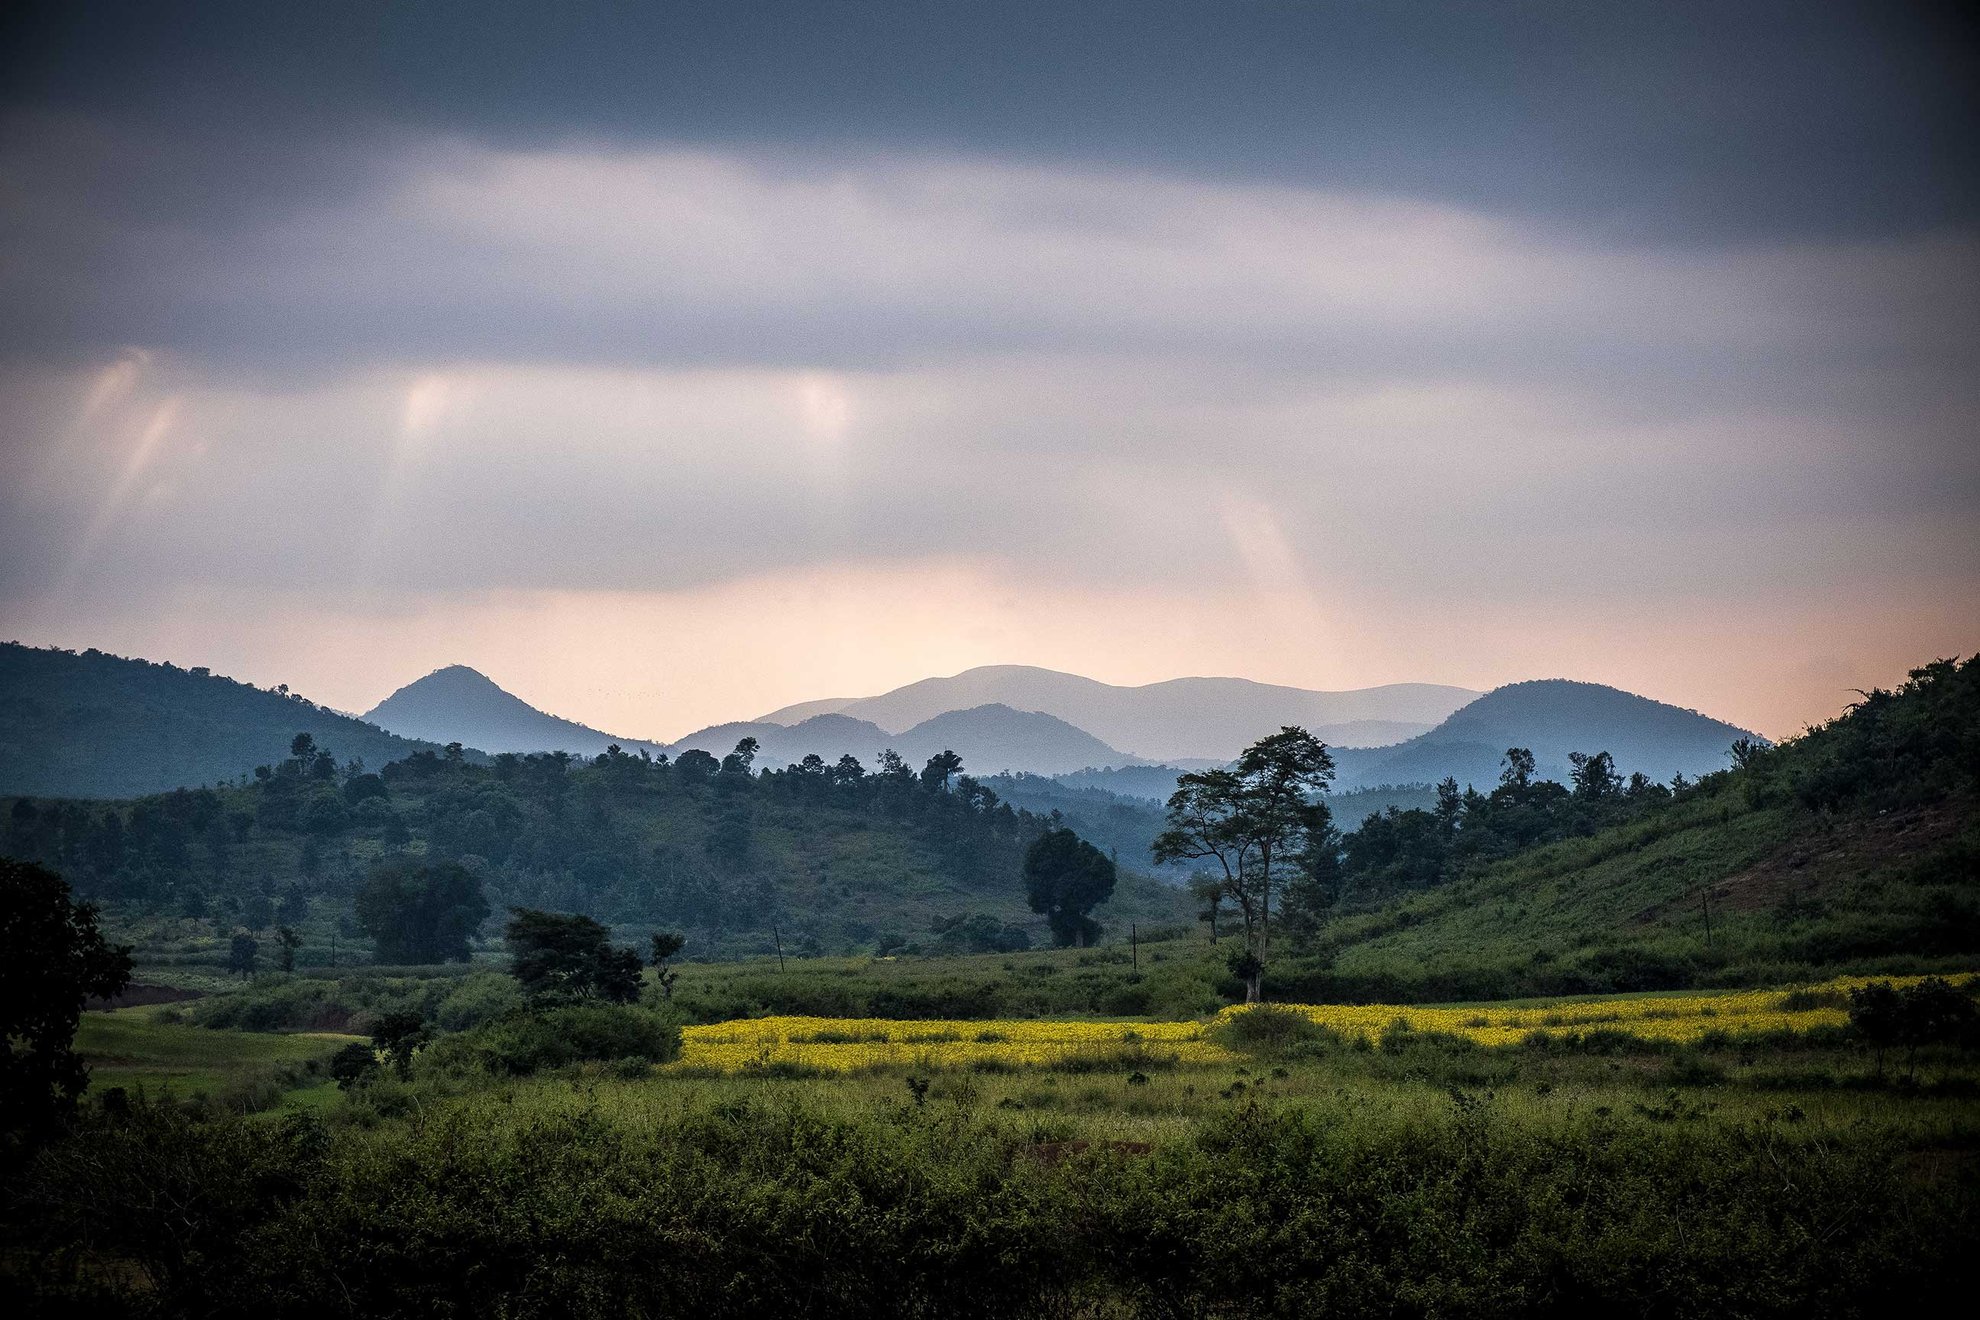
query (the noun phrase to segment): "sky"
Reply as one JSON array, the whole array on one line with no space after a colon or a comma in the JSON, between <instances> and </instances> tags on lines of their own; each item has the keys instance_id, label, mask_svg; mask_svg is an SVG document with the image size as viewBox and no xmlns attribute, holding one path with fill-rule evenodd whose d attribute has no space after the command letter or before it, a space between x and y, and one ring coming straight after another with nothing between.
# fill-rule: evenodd
<instances>
[{"instance_id":1,"label":"sky","mask_svg":"<svg viewBox=\"0 0 1980 1320\"><path fill-rule=\"evenodd\" d=\"M1217 673L1317 688L1563 677L1606 682L1783 737L1932 657L1980 651L1980 233L1972 27L1958 6L1891 3L998 3L136 4L13 5L0 25L0 635L180 662L361 711L432 668L465 662L541 707L629 737L661 738L815 697L861 695L983 663L1034 663L1124 684Z\"/></svg>"}]
</instances>

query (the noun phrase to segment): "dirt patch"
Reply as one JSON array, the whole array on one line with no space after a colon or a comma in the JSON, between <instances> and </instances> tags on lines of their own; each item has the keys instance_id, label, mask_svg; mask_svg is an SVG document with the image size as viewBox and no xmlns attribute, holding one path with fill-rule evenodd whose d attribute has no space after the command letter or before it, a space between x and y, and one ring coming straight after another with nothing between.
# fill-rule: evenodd
<instances>
[{"instance_id":1,"label":"dirt patch","mask_svg":"<svg viewBox=\"0 0 1980 1320\"><path fill-rule=\"evenodd\" d=\"M1974 817L1976 803L1962 799L1926 807L1896 810L1872 817L1840 820L1827 829L1815 827L1751 868L1732 874L1710 887L1714 911L1745 912L1773 910L1799 896L1810 896L1835 883L1911 861L1955 838ZM1638 922L1654 922L1679 909L1695 915L1701 901L1694 894L1654 906L1637 915Z\"/></svg>"},{"instance_id":2,"label":"dirt patch","mask_svg":"<svg viewBox=\"0 0 1980 1320\"><path fill-rule=\"evenodd\" d=\"M90 997L84 1007L91 1012L120 1008L178 1003L206 997L207 992L147 983L132 983L120 994L111 998Z\"/></svg>"}]
</instances>

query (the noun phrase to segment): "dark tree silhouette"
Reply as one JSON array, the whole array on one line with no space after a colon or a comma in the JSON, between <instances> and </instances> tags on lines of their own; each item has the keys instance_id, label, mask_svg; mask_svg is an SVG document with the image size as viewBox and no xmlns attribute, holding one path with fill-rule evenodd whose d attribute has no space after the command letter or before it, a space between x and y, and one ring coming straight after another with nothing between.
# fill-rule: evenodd
<instances>
[{"instance_id":1,"label":"dark tree silhouette","mask_svg":"<svg viewBox=\"0 0 1980 1320\"><path fill-rule=\"evenodd\" d=\"M1089 916L1092 909L1112 894L1117 878L1113 861L1069 829L1057 829L1040 836L1025 853L1024 875L1030 909L1046 916L1057 945L1089 946L1097 939L1101 926Z\"/></svg>"},{"instance_id":2,"label":"dark tree silhouette","mask_svg":"<svg viewBox=\"0 0 1980 1320\"><path fill-rule=\"evenodd\" d=\"M88 1071L72 1048L83 1005L90 996L112 997L128 986L132 964L128 946L112 946L103 940L92 904L72 902L69 887L57 874L35 865L0 857L0 1156L9 1158L71 1110L87 1084Z\"/></svg>"},{"instance_id":3,"label":"dark tree silhouette","mask_svg":"<svg viewBox=\"0 0 1980 1320\"><path fill-rule=\"evenodd\" d=\"M416 866L394 863L376 868L356 896L354 906L360 927L375 941L379 960L386 963L421 964L469 960L468 940L490 912L478 877L456 862Z\"/></svg>"},{"instance_id":4,"label":"dark tree silhouette","mask_svg":"<svg viewBox=\"0 0 1980 1320\"><path fill-rule=\"evenodd\" d=\"M635 950L611 945L607 928L588 916L515 908L504 934L512 959L512 973L526 994L539 1001L603 1000L625 1004L635 1001L639 995L641 963Z\"/></svg>"}]
</instances>

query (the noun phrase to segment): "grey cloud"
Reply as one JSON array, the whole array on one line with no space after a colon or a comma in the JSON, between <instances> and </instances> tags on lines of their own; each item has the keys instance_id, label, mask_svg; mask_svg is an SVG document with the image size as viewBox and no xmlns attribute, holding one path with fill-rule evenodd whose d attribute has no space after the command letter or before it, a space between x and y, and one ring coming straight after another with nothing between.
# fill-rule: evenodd
<instances>
[{"instance_id":1,"label":"grey cloud","mask_svg":"<svg viewBox=\"0 0 1980 1320\"><path fill-rule=\"evenodd\" d=\"M67 110L220 138L255 124L290 141L337 142L387 123L509 145L683 140L732 146L925 150L1152 168L1211 177L1401 191L1634 235L1733 237L1872 236L1973 219L1977 195L1965 151L1974 116L1972 23L1957 6L1840 0L1597 6L1569 0L1514 6L1332 2L1204 4L1189 0L1011 0L1001 3L674 0L652 5L443 2L292 6L225 0L189 5L123 0L32 1L15 6L0 83L15 108Z\"/></svg>"}]
</instances>

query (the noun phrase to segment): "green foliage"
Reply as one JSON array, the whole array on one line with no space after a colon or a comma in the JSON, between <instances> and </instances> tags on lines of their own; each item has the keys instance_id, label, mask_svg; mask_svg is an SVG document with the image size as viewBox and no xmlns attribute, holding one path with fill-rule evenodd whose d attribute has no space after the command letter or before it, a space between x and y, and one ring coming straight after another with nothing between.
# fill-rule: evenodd
<instances>
[{"instance_id":1,"label":"green foliage","mask_svg":"<svg viewBox=\"0 0 1980 1320\"><path fill-rule=\"evenodd\" d=\"M525 1076L588 1061L638 1060L648 1064L661 1064L679 1056L681 1028L672 1016L623 1004L591 1003L521 1011L463 1032L441 1038L425 1052L426 1065L440 1072L472 1069L502 1076Z\"/></svg>"},{"instance_id":2,"label":"green foliage","mask_svg":"<svg viewBox=\"0 0 1980 1320\"><path fill-rule=\"evenodd\" d=\"M1889 982L1876 982L1849 990L1849 1018L1852 1029L1876 1052L1878 1070L1882 1071L1885 1052L1894 1047L1908 1048L1908 1072L1914 1072L1919 1049L1939 1044L1975 1045L1976 1027L1980 1025L1980 1013L1971 997L1942 978L1932 977L1898 990Z\"/></svg>"},{"instance_id":3,"label":"green foliage","mask_svg":"<svg viewBox=\"0 0 1980 1320\"><path fill-rule=\"evenodd\" d=\"M1056 944L1088 946L1097 941L1101 927L1088 914L1111 895L1116 885L1116 869L1112 861L1069 829L1056 829L1039 836L1026 851L1023 870L1027 899L1031 910L1046 916Z\"/></svg>"},{"instance_id":4,"label":"green foliage","mask_svg":"<svg viewBox=\"0 0 1980 1320\"><path fill-rule=\"evenodd\" d=\"M613 1003L630 1003L639 996L641 963L636 951L611 945L607 929L587 916L515 908L505 932L513 977L526 995L539 1002L599 999Z\"/></svg>"},{"instance_id":5,"label":"green foliage","mask_svg":"<svg viewBox=\"0 0 1980 1320\"><path fill-rule=\"evenodd\" d=\"M171 792L186 784L229 782L290 746L298 729L349 757L380 765L423 749L439 750L432 744L401 738L361 721L324 709L282 688L264 690L195 669L112 656L93 649L79 653L0 642L0 704L7 712L8 737L0 742L0 794L27 794L55 798L123 798Z\"/></svg>"},{"instance_id":6,"label":"green foliage","mask_svg":"<svg viewBox=\"0 0 1980 1320\"><path fill-rule=\"evenodd\" d=\"M907 941L935 920L979 912L1042 936L1046 924L1028 913L1019 882L1024 851L1052 823L1012 808L966 774L943 788L906 771L868 774L859 765L755 773L686 755L676 764L617 751L584 761L564 754L497 757L492 765L425 751L371 770L335 761L322 742L277 762L248 780L127 802L0 802L0 850L62 869L81 895L106 904L122 923L182 914L264 932L271 900L280 897L279 919L305 937L295 963L303 968L349 954L349 934L337 928L372 870L460 865L481 881L490 906L579 911L611 924L677 929L706 957L767 952L778 929L788 949L851 950ZM1122 876L1110 909L1124 920L1168 921L1184 915L1184 902L1169 886L1132 874ZM446 955L411 948L388 912L381 961L397 965ZM225 963L225 943L206 960Z\"/></svg>"},{"instance_id":7,"label":"green foliage","mask_svg":"<svg viewBox=\"0 0 1980 1320\"><path fill-rule=\"evenodd\" d=\"M377 1073L379 1067L375 1048L371 1045L353 1041L339 1049L329 1060L328 1071L341 1090L348 1090L364 1082Z\"/></svg>"},{"instance_id":8,"label":"green foliage","mask_svg":"<svg viewBox=\"0 0 1980 1320\"><path fill-rule=\"evenodd\" d=\"M102 938L93 906L72 901L69 887L60 877L40 867L0 857L0 1165L11 1158L19 1144L37 1139L71 1110L87 1082L88 1072L72 1047L83 1005L89 996L112 997L129 983L132 964L128 948L111 946Z\"/></svg>"},{"instance_id":9,"label":"green foliage","mask_svg":"<svg viewBox=\"0 0 1980 1320\"><path fill-rule=\"evenodd\" d=\"M1316 862L1330 851L1333 828L1329 809L1321 798L1335 772L1328 748L1303 729L1289 725L1246 748L1234 766L1181 775L1167 805L1167 827L1155 844L1155 857L1162 862L1204 862L1218 898L1235 904L1245 928L1241 978L1247 1002L1257 1002L1269 946L1270 921L1288 886L1303 872L1315 874Z\"/></svg>"},{"instance_id":10,"label":"green foliage","mask_svg":"<svg viewBox=\"0 0 1980 1320\"><path fill-rule=\"evenodd\" d=\"M428 1099L417 1122L386 1122L360 1140L335 1140L311 1119L242 1124L143 1101L48 1152L14 1192L8 1282L49 1309L63 1302L160 1314L321 1315L326 1301L358 1314L821 1316L1561 1314L1725 1315L1856 1314L1928 1309L1976 1283L1968 1235L1976 1205L1969 1181L1908 1177L1890 1140L1847 1127L1806 1135L1792 1118L1730 1123L1680 1091L1653 1103L1566 1118L1510 1103L1474 1082L1398 1112L1355 1098L1278 1106L1268 1077L1235 1078L1219 1113L1190 1134L1151 1142L1077 1139L1050 1090L974 1117L969 1093L920 1075L913 1093L889 1078L889 1102L860 1111L740 1094L675 1108L638 1108L635 1086L601 1080L595 1093L504 1090L502 1098ZM1142 1072L1091 1092L1145 1107L1166 1084Z\"/></svg>"},{"instance_id":11,"label":"green foliage","mask_svg":"<svg viewBox=\"0 0 1980 1320\"><path fill-rule=\"evenodd\" d=\"M404 964L468 960L468 940L490 912L479 878L458 863L419 865L393 863L375 867L355 898L354 909L359 925L375 942L381 962Z\"/></svg>"},{"instance_id":12,"label":"green foliage","mask_svg":"<svg viewBox=\"0 0 1980 1320\"><path fill-rule=\"evenodd\" d=\"M1268 1056L1282 1055L1293 1047L1324 1040L1330 1035L1303 1013L1271 1004L1258 1004L1220 1019L1211 1030L1212 1037L1220 1044L1237 1051Z\"/></svg>"}]
</instances>

